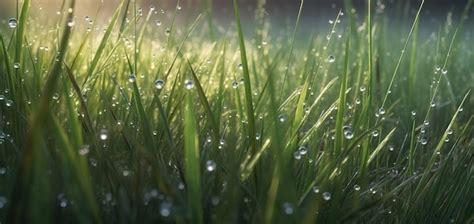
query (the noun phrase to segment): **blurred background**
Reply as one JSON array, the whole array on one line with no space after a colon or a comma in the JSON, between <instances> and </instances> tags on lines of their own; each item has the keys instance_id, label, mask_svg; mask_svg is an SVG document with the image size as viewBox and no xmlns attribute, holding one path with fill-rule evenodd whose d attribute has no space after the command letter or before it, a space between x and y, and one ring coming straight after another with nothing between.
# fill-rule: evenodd
<instances>
[{"instance_id":1,"label":"blurred background","mask_svg":"<svg viewBox=\"0 0 474 224\"><path fill-rule=\"evenodd\" d=\"M300 0L238 0L242 11L252 13L255 9L258 2L265 2L266 13L270 16L280 17L291 16L296 13ZM193 14L205 11L209 2L212 6L214 16L227 17L232 10L232 0L182 0L180 5L188 13ZM304 16L313 17L327 16L327 14L333 15L335 10L342 9L344 0L305 0ZM95 14L100 8L101 14L109 13L115 9L121 0L78 0L76 6L78 15ZM462 11L463 7L467 4L468 0L429 0L425 2L424 13L428 14L441 15L449 11L458 12ZM48 13L58 11L61 7L63 0L32 0L33 9L32 13L36 12L40 9ZM394 8L403 9L410 5L418 5L422 0L373 0L374 4L379 7L390 8L389 12ZM159 9L170 10L176 6L177 0L136 0L143 8L153 6ZM3 19L16 16L16 10L17 0L0 0L0 18ZM352 0L353 6L358 10L364 10L365 6L366 0Z\"/></svg>"}]
</instances>

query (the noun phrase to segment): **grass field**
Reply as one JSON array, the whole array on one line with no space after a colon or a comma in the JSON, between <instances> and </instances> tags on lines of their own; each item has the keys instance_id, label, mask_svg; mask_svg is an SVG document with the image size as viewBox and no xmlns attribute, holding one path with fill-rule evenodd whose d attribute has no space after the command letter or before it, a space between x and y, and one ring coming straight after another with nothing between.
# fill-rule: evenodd
<instances>
[{"instance_id":1,"label":"grass field","mask_svg":"<svg viewBox=\"0 0 474 224\"><path fill-rule=\"evenodd\" d=\"M229 26L219 26L209 7L195 18L183 13L179 1L173 11L162 11L157 7L141 8L138 2L123 0L108 20L96 22L97 13L93 12L85 18L74 15L74 7L79 1L65 0L61 11L47 18L38 16L32 0L25 0L18 6L18 16L2 23L0 29L0 223L342 223L474 223L474 98L471 91L474 86L474 37L471 14L473 0L468 0L461 13L447 16L446 22L436 27L424 26L424 0L419 2L413 13L398 12L402 21L393 26L389 12L380 12L376 1L366 0L363 14L354 12L350 1L328 21L328 29L301 36L299 31L311 29L301 13L305 6L302 0L290 26L269 23L264 13L265 1L259 0L250 25L241 21L238 0L233 1L234 22ZM159 19L164 12L168 19Z\"/></svg>"}]
</instances>

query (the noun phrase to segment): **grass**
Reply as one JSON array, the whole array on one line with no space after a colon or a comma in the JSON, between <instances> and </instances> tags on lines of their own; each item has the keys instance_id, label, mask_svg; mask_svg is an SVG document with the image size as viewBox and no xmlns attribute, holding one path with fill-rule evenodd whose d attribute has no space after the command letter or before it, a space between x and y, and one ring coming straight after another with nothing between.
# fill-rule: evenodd
<instances>
[{"instance_id":1,"label":"grass","mask_svg":"<svg viewBox=\"0 0 474 224\"><path fill-rule=\"evenodd\" d=\"M158 8L140 8L140 2L122 0L104 25L75 16L75 1L69 0L63 3L59 16L47 19L39 17L33 2L25 1L19 5L17 27L0 26L0 223L46 223L53 222L104 223L114 222L137 223L167 222L186 223L341 223L472 223L474 207L473 112L472 32L469 28L473 0L467 1L463 11L437 27L426 26L425 1L421 1L412 14L394 7L405 7L403 2L390 4L383 13L375 1L365 1L365 15L351 10L353 2L346 0L341 11L336 11L328 27L315 30L311 36L301 36L306 16L304 1L297 2L293 26L271 23L265 12L266 2L258 0L254 27L244 22L239 1L233 0L235 28L219 29L212 1L206 0L196 16L186 16L186 2L180 2L163 16ZM404 18L400 24L391 24L393 14Z\"/></svg>"}]
</instances>

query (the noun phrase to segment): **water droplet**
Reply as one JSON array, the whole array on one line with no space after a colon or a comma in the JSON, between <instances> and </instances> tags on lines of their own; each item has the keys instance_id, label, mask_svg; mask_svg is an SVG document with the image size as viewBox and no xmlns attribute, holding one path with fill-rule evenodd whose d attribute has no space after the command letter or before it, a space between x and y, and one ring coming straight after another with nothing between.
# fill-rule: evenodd
<instances>
[{"instance_id":1,"label":"water droplet","mask_svg":"<svg viewBox=\"0 0 474 224\"><path fill-rule=\"evenodd\" d=\"M128 80L130 83L134 83L136 80L136 76L133 74L131 74L128 79Z\"/></svg>"},{"instance_id":2,"label":"water droplet","mask_svg":"<svg viewBox=\"0 0 474 224\"><path fill-rule=\"evenodd\" d=\"M237 88L239 84L238 82L234 80L232 83L232 88L237 89Z\"/></svg>"},{"instance_id":3,"label":"water droplet","mask_svg":"<svg viewBox=\"0 0 474 224\"><path fill-rule=\"evenodd\" d=\"M411 111L411 116L414 117L415 117L417 113L415 112L417 111Z\"/></svg>"},{"instance_id":4,"label":"water droplet","mask_svg":"<svg viewBox=\"0 0 474 224\"><path fill-rule=\"evenodd\" d=\"M322 195L324 200L327 201L329 201L331 198L331 193L329 192L324 192Z\"/></svg>"},{"instance_id":5,"label":"water droplet","mask_svg":"<svg viewBox=\"0 0 474 224\"><path fill-rule=\"evenodd\" d=\"M160 90L164 87L165 81L161 79L157 79L154 84L155 84L155 88L160 89Z\"/></svg>"},{"instance_id":6,"label":"water droplet","mask_svg":"<svg viewBox=\"0 0 474 224\"><path fill-rule=\"evenodd\" d=\"M389 151L394 151L395 149L396 148L392 145L389 145L388 148Z\"/></svg>"},{"instance_id":7,"label":"water droplet","mask_svg":"<svg viewBox=\"0 0 474 224\"><path fill-rule=\"evenodd\" d=\"M316 194L320 192L320 190L319 186L316 185L312 187L312 188L313 193L317 193Z\"/></svg>"},{"instance_id":8,"label":"water droplet","mask_svg":"<svg viewBox=\"0 0 474 224\"><path fill-rule=\"evenodd\" d=\"M354 190L357 191L359 191L361 189L360 185L355 184L354 186Z\"/></svg>"},{"instance_id":9,"label":"water droplet","mask_svg":"<svg viewBox=\"0 0 474 224\"><path fill-rule=\"evenodd\" d=\"M166 28L165 31L165 35L168 35L166 36L170 35L171 31L171 29L170 28Z\"/></svg>"},{"instance_id":10,"label":"water droplet","mask_svg":"<svg viewBox=\"0 0 474 224\"><path fill-rule=\"evenodd\" d=\"M162 24L163 23L159 20L157 20L156 23L157 26L161 26Z\"/></svg>"},{"instance_id":11,"label":"water droplet","mask_svg":"<svg viewBox=\"0 0 474 224\"><path fill-rule=\"evenodd\" d=\"M380 115L384 115L386 112L384 108L379 108L378 112Z\"/></svg>"},{"instance_id":12,"label":"water droplet","mask_svg":"<svg viewBox=\"0 0 474 224\"><path fill-rule=\"evenodd\" d=\"M442 74L445 75L449 72L448 71L446 68L443 68L441 71Z\"/></svg>"},{"instance_id":13,"label":"water droplet","mask_svg":"<svg viewBox=\"0 0 474 224\"><path fill-rule=\"evenodd\" d=\"M440 66L436 66L435 69L435 71L439 72L441 69L441 67Z\"/></svg>"},{"instance_id":14,"label":"water droplet","mask_svg":"<svg viewBox=\"0 0 474 224\"><path fill-rule=\"evenodd\" d=\"M11 107L13 105L13 101L11 100L6 100L5 104L7 107Z\"/></svg>"},{"instance_id":15,"label":"water droplet","mask_svg":"<svg viewBox=\"0 0 474 224\"><path fill-rule=\"evenodd\" d=\"M212 160L208 160L207 162L206 160L206 169L208 172L212 172L215 171L216 167L216 163Z\"/></svg>"},{"instance_id":16,"label":"water droplet","mask_svg":"<svg viewBox=\"0 0 474 224\"><path fill-rule=\"evenodd\" d=\"M448 135L454 134L452 133L454 132L453 129L448 129L447 132Z\"/></svg>"},{"instance_id":17,"label":"water droplet","mask_svg":"<svg viewBox=\"0 0 474 224\"><path fill-rule=\"evenodd\" d=\"M328 62L331 63L335 62L335 57L332 55L331 54L328 58Z\"/></svg>"},{"instance_id":18,"label":"water droplet","mask_svg":"<svg viewBox=\"0 0 474 224\"><path fill-rule=\"evenodd\" d=\"M332 20L327 21L330 23L328 24L333 24L335 22Z\"/></svg>"},{"instance_id":19,"label":"water droplet","mask_svg":"<svg viewBox=\"0 0 474 224\"><path fill-rule=\"evenodd\" d=\"M18 22L16 18L11 18L8 20L8 24L10 28L16 28L18 24Z\"/></svg>"},{"instance_id":20,"label":"water droplet","mask_svg":"<svg viewBox=\"0 0 474 224\"><path fill-rule=\"evenodd\" d=\"M171 213L171 205L172 207L171 203L165 202L164 202L160 204L160 215L164 217L168 217Z\"/></svg>"},{"instance_id":21,"label":"water droplet","mask_svg":"<svg viewBox=\"0 0 474 224\"><path fill-rule=\"evenodd\" d=\"M346 126L343 126L343 133L345 138L347 139L351 139L355 136L354 135L352 131L352 127L348 125L344 125Z\"/></svg>"},{"instance_id":22,"label":"water droplet","mask_svg":"<svg viewBox=\"0 0 474 224\"><path fill-rule=\"evenodd\" d=\"M76 24L75 23L74 19L70 19L67 24L68 27L72 27Z\"/></svg>"},{"instance_id":23,"label":"water droplet","mask_svg":"<svg viewBox=\"0 0 474 224\"><path fill-rule=\"evenodd\" d=\"M308 150L305 146L301 146L298 148L298 152L299 151L301 155L306 155L308 151Z\"/></svg>"},{"instance_id":24,"label":"water droplet","mask_svg":"<svg viewBox=\"0 0 474 224\"><path fill-rule=\"evenodd\" d=\"M286 117L286 116L282 114L278 116L278 120L283 123L284 122L285 122L287 118Z\"/></svg>"},{"instance_id":25,"label":"water droplet","mask_svg":"<svg viewBox=\"0 0 474 224\"><path fill-rule=\"evenodd\" d=\"M19 62L15 62L13 65L14 70L15 69L19 69L20 67L20 63Z\"/></svg>"},{"instance_id":26,"label":"water droplet","mask_svg":"<svg viewBox=\"0 0 474 224\"><path fill-rule=\"evenodd\" d=\"M365 92L366 91L366 87L364 86L362 86L359 88L360 92Z\"/></svg>"},{"instance_id":27,"label":"water droplet","mask_svg":"<svg viewBox=\"0 0 474 224\"><path fill-rule=\"evenodd\" d=\"M90 146L88 145L84 145L80 147L79 151L79 155L84 156L88 154L89 152L89 150Z\"/></svg>"},{"instance_id":28,"label":"water droplet","mask_svg":"<svg viewBox=\"0 0 474 224\"><path fill-rule=\"evenodd\" d=\"M295 151L293 154L294 159L299 160L300 160L302 156L300 152L301 151Z\"/></svg>"},{"instance_id":29,"label":"water droplet","mask_svg":"<svg viewBox=\"0 0 474 224\"><path fill-rule=\"evenodd\" d=\"M422 138L421 137L420 142L422 145L427 145L428 141L426 140L428 139Z\"/></svg>"},{"instance_id":30,"label":"water droplet","mask_svg":"<svg viewBox=\"0 0 474 224\"><path fill-rule=\"evenodd\" d=\"M290 215L294 213L294 208L292 204L287 202L283 204L283 208L284 212L286 215Z\"/></svg>"},{"instance_id":31,"label":"water droplet","mask_svg":"<svg viewBox=\"0 0 474 224\"><path fill-rule=\"evenodd\" d=\"M53 100L58 100L59 98L59 94L58 93L54 93L52 97Z\"/></svg>"},{"instance_id":32,"label":"water droplet","mask_svg":"<svg viewBox=\"0 0 474 224\"><path fill-rule=\"evenodd\" d=\"M193 88L194 88L194 85L193 81L188 79L189 80L185 80L185 88L189 90Z\"/></svg>"},{"instance_id":33,"label":"water droplet","mask_svg":"<svg viewBox=\"0 0 474 224\"><path fill-rule=\"evenodd\" d=\"M375 137L379 136L379 132L376 130L375 129L372 133L372 136Z\"/></svg>"},{"instance_id":34,"label":"water droplet","mask_svg":"<svg viewBox=\"0 0 474 224\"><path fill-rule=\"evenodd\" d=\"M108 133L107 129L101 129L99 133L99 136L100 140L104 141L108 139Z\"/></svg>"}]
</instances>

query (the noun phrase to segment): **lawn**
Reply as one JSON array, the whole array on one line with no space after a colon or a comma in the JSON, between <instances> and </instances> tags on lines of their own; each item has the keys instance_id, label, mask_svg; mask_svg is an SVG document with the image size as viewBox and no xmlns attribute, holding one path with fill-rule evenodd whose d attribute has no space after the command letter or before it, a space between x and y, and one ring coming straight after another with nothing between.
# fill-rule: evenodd
<instances>
[{"instance_id":1,"label":"lawn","mask_svg":"<svg viewBox=\"0 0 474 224\"><path fill-rule=\"evenodd\" d=\"M173 3L173 9L144 6L141 1L123 0L110 13L92 12L85 17L76 15L75 8L79 1L65 0L57 14L46 15L30 0L18 1L17 16L0 20L0 223L444 223L474 223L474 96L474 57L473 0L466 0L457 11L445 11L439 24L433 25L425 13L425 0L410 4L388 4L384 10L380 1L346 1L317 27L305 21L311 16L304 1L293 1L297 10L290 13L289 24L269 21L264 0L258 0L250 14L238 0L229 0L231 22L220 21L211 0L202 0L202 7L191 13L185 1Z\"/></svg>"}]
</instances>

